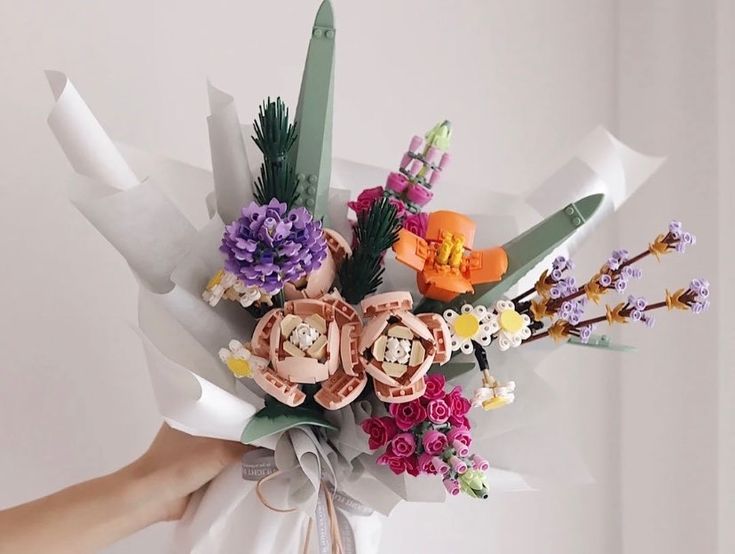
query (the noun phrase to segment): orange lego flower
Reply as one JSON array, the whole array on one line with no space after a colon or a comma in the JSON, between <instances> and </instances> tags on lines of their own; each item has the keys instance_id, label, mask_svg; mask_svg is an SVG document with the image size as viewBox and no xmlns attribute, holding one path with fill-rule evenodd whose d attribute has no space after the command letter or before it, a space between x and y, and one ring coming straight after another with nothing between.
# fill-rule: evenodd
<instances>
[{"instance_id":1,"label":"orange lego flower","mask_svg":"<svg viewBox=\"0 0 735 554\"><path fill-rule=\"evenodd\" d=\"M462 214L449 211L439 211L429 214L425 240L405 229L401 230L393 249L398 260L417 271L418 290L426 297L448 303L461 294L474 292L473 285L499 281L508 269L508 258L502 246L483 250L473 250L474 237L476 228L474 221Z\"/></svg>"}]
</instances>

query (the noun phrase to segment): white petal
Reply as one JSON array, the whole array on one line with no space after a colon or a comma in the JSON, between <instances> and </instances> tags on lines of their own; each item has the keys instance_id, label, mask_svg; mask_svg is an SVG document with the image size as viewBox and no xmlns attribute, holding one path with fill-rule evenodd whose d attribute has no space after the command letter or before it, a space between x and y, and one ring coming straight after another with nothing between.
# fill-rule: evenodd
<instances>
[{"instance_id":1,"label":"white petal","mask_svg":"<svg viewBox=\"0 0 735 554\"><path fill-rule=\"evenodd\" d=\"M443 316L446 322L448 323L452 323L458 316L458 315L455 311L451 309L448 309L444 311Z\"/></svg>"},{"instance_id":2,"label":"white petal","mask_svg":"<svg viewBox=\"0 0 735 554\"><path fill-rule=\"evenodd\" d=\"M474 349L473 345L472 345L471 341L466 340L462 343L461 347L461 351L466 354L470 354L473 353Z\"/></svg>"},{"instance_id":3,"label":"white petal","mask_svg":"<svg viewBox=\"0 0 735 554\"><path fill-rule=\"evenodd\" d=\"M496 308L498 312L507 311L505 310L513 309L513 304L510 300L501 299L496 302Z\"/></svg>"}]
</instances>

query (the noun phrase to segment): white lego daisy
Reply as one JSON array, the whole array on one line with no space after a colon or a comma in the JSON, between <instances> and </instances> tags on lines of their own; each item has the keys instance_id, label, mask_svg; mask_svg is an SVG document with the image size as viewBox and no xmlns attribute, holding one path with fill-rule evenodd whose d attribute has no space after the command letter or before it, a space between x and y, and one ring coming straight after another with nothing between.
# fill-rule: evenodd
<instances>
[{"instance_id":1,"label":"white lego daisy","mask_svg":"<svg viewBox=\"0 0 735 554\"><path fill-rule=\"evenodd\" d=\"M499 330L498 323L490 318L490 314L485 306L465 304L461 307L460 314L450 308L443 313L443 317L449 326L451 338L451 347L453 351L461 350L464 354L471 354L474 349L472 342L475 342L483 346L487 346L491 343L493 334Z\"/></svg>"},{"instance_id":2,"label":"white lego daisy","mask_svg":"<svg viewBox=\"0 0 735 554\"><path fill-rule=\"evenodd\" d=\"M512 380L504 384L494 382L493 384L485 383L483 387L476 389L473 398L472 407L481 407L487 411L505 406L514 402L515 398L514 394L515 388L515 384Z\"/></svg>"},{"instance_id":3,"label":"white lego daisy","mask_svg":"<svg viewBox=\"0 0 735 554\"><path fill-rule=\"evenodd\" d=\"M251 377L254 369L263 369L268 365L268 361L255 355L245 346L240 342L236 340L231 340L228 345L228 348L223 348L219 350L219 356L223 363L225 363L234 376L238 378Z\"/></svg>"},{"instance_id":4,"label":"white lego daisy","mask_svg":"<svg viewBox=\"0 0 735 554\"><path fill-rule=\"evenodd\" d=\"M497 334L497 343L500 350L503 351L520 346L523 340L527 339L531 336L532 332L530 328L531 320L528 315L518 313L515 309L513 302L505 299L501 299L496 302L495 309L489 316L489 323Z\"/></svg>"}]
</instances>

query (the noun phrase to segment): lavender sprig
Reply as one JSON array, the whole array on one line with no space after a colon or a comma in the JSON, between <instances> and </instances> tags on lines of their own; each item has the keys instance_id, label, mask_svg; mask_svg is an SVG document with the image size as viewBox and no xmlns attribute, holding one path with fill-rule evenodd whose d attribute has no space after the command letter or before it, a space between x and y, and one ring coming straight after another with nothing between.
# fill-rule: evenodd
<instances>
[{"instance_id":1,"label":"lavender sprig","mask_svg":"<svg viewBox=\"0 0 735 554\"><path fill-rule=\"evenodd\" d=\"M267 205L261 206L254 202L243 208L241 217L226 226L220 249L226 255L225 266L228 271L236 275L248 286L258 286L271 296L280 292L286 282L295 282L305 277L320 267L327 254L327 244L320 221L314 220L312 214L304 208L287 209L287 205L273 198Z\"/></svg>"},{"instance_id":2,"label":"lavender sprig","mask_svg":"<svg viewBox=\"0 0 735 554\"><path fill-rule=\"evenodd\" d=\"M614 306L606 305L606 314L579 322L574 324L567 320L560 318L556 320L545 330L532 336L523 343L531 342L549 336L558 341L573 336L579 337L582 343L586 343L591 336L594 326L605 321L611 325L626 323L630 321L638 322L650 328L655 324L655 317L648 312L659 309L690 311L697 315L706 311L710 306L710 285L708 281L700 278L692 280L687 288L683 288L673 292L666 291L665 300L656 303L650 304L642 297L629 296L627 301Z\"/></svg>"}]
</instances>

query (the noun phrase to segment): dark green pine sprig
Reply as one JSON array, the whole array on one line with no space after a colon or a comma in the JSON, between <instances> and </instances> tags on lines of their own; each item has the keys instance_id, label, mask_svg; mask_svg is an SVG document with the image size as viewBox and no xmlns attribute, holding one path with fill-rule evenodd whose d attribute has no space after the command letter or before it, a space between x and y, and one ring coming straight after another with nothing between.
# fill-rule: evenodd
<instances>
[{"instance_id":1,"label":"dark green pine sprig","mask_svg":"<svg viewBox=\"0 0 735 554\"><path fill-rule=\"evenodd\" d=\"M264 160L254 186L254 193L256 201L261 205L266 204L274 198L292 207L299 196L295 171L288 161L288 154L297 139L296 124L289 123L289 111L279 96L274 103L269 97L260 107L258 117L254 124L255 135L252 139L264 155Z\"/></svg>"},{"instance_id":2,"label":"dark green pine sprig","mask_svg":"<svg viewBox=\"0 0 735 554\"><path fill-rule=\"evenodd\" d=\"M350 304L357 304L370 294L374 293L381 284L384 271L383 258L387 250L396 242L402 223L395 208L388 198L382 198L373 204L371 208L358 213L357 222L354 229L356 244L352 255L344 261L339 271L339 277L342 295Z\"/></svg>"}]
</instances>

